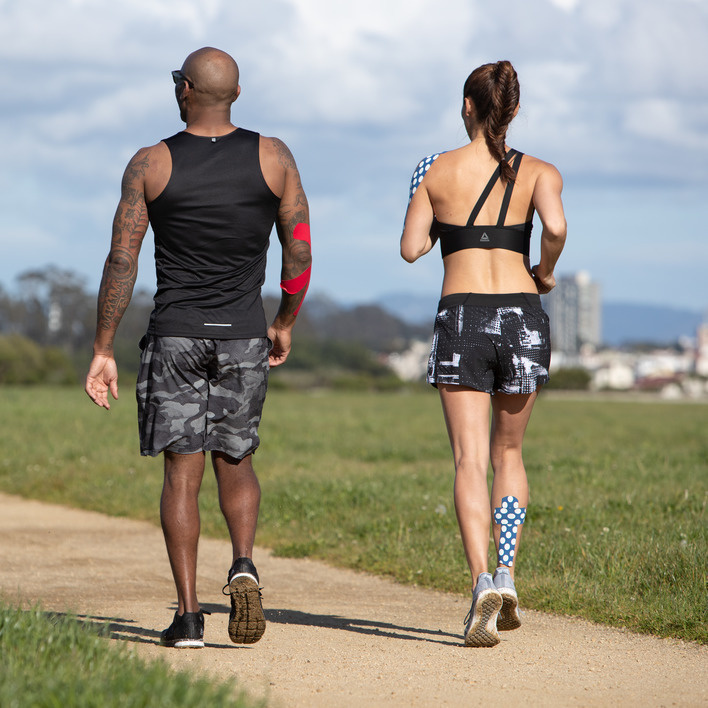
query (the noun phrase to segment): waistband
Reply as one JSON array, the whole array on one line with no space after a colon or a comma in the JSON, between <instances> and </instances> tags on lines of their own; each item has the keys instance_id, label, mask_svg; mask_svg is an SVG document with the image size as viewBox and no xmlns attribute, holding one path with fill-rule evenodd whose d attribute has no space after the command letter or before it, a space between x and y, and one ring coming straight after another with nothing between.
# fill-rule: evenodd
<instances>
[{"instance_id":1,"label":"waistband","mask_svg":"<svg viewBox=\"0 0 708 708\"><path fill-rule=\"evenodd\" d=\"M521 293L514 293L486 294L480 293L455 293L442 297L438 304L438 310L461 305L465 305L481 307L529 307L541 308L541 299L539 294L535 293Z\"/></svg>"}]
</instances>

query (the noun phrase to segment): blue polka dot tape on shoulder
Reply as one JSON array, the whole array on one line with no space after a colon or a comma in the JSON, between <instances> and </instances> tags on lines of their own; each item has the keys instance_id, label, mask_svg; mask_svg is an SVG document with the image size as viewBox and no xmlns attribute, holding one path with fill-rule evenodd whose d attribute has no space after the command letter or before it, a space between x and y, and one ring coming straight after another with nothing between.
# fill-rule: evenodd
<instances>
[{"instance_id":1,"label":"blue polka dot tape on shoulder","mask_svg":"<svg viewBox=\"0 0 708 708\"><path fill-rule=\"evenodd\" d=\"M526 507L521 508L516 497L510 495L502 498L501 507L495 508L494 513L494 523L501 525L497 565L513 566L517 542L518 529L524 522L526 511Z\"/></svg>"},{"instance_id":2,"label":"blue polka dot tape on shoulder","mask_svg":"<svg viewBox=\"0 0 708 708\"><path fill-rule=\"evenodd\" d=\"M409 196L409 203L415 192L433 163L442 153L437 153L427 157L420 161L413 174L411 181Z\"/></svg>"}]
</instances>

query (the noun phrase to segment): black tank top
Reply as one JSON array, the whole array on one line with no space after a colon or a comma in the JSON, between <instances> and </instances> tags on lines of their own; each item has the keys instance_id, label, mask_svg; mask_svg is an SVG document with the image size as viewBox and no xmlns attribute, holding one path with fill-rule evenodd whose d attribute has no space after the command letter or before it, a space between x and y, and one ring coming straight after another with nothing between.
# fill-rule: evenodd
<instances>
[{"instance_id":1,"label":"black tank top","mask_svg":"<svg viewBox=\"0 0 708 708\"><path fill-rule=\"evenodd\" d=\"M514 181L508 181L496 225L475 225L474 223L482 207L501 175L501 167L498 166L481 194L470 215L466 225L453 225L440 222L434 217L430 232L431 237L440 239L441 252L443 257L460 250L475 248L493 249L498 248L514 251L529 256L532 220L522 224L505 226L504 223L514 187ZM516 174L524 153L511 149L507 154L507 160L514 159L512 167Z\"/></svg>"},{"instance_id":2,"label":"black tank top","mask_svg":"<svg viewBox=\"0 0 708 708\"><path fill-rule=\"evenodd\" d=\"M157 280L155 303L148 331L154 335L220 339L265 337L267 329L260 291L265 278L266 257L270 236L280 201L269 188L262 174L259 157L259 134L240 128L226 135L214 138L181 132L165 140L172 159L172 172L165 190L148 205L148 214L155 237L155 256Z\"/></svg>"}]
</instances>

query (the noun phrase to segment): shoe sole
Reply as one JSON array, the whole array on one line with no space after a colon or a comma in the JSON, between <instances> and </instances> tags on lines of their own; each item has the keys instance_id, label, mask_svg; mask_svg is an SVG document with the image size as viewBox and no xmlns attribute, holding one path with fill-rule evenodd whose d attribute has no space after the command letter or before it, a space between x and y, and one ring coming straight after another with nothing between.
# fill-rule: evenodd
<instances>
[{"instance_id":1,"label":"shoe sole","mask_svg":"<svg viewBox=\"0 0 708 708\"><path fill-rule=\"evenodd\" d=\"M518 598L516 593L504 588L499 589L503 602L497 621L497 629L500 631L508 631L516 629L521 626L521 621L518 609Z\"/></svg>"},{"instance_id":2,"label":"shoe sole","mask_svg":"<svg viewBox=\"0 0 708 708\"><path fill-rule=\"evenodd\" d=\"M203 648L204 644L203 640L193 639L183 639L179 640L166 641L162 640L160 642L160 646L171 648Z\"/></svg>"},{"instance_id":3,"label":"shoe sole","mask_svg":"<svg viewBox=\"0 0 708 708\"><path fill-rule=\"evenodd\" d=\"M200 640L182 640L180 641L176 641L173 645L174 648L204 648L204 642Z\"/></svg>"},{"instance_id":4,"label":"shoe sole","mask_svg":"<svg viewBox=\"0 0 708 708\"><path fill-rule=\"evenodd\" d=\"M233 577L228 585L231 599L231 610L228 628L229 636L232 642L239 644L252 644L258 642L264 634L266 626L258 585L254 577L249 574L240 574Z\"/></svg>"},{"instance_id":5,"label":"shoe sole","mask_svg":"<svg viewBox=\"0 0 708 708\"><path fill-rule=\"evenodd\" d=\"M475 604L473 616L465 633L465 646L472 647L494 647L501 641L497 629L497 617L503 603L501 595L497 591L489 589L480 593Z\"/></svg>"}]
</instances>

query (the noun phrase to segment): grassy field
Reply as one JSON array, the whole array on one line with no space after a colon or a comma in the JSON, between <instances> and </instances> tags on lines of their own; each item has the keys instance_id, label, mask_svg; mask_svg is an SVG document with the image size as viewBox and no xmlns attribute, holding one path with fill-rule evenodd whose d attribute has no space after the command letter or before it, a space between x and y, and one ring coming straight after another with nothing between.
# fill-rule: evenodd
<instances>
[{"instance_id":1,"label":"grassy field","mask_svg":"<svg viewBox=\"0 0 708 708\"><path fill-rule=\"evenodd\" d=\"M524 454L532 492L516 576L522 606L577 616L637 631L707 642L706 589L708 538L706 507L708 495L708 406L700 404L566 399L542 395L531 420ZM287 556L307 556L448 591L469 592L469 581L452 504L453 467L437 395L430 391L380 394L324 392L314 394L274 391L269 395L261 431L263 444L254 461L264 491L257 542ZM135 406L130 387L124 382L123 398L107 413L96 408L79 390L55 388L0 388L0 490L157 523L161 483L161 460L138 457ZM219 512L212 475L206 476L201 498L203 531L212 536L227 537Z\"/></svg>"},{"instance_id":2,"label":"grassy field","mask_svg":"<svg viewBox=\"0 0 708 708\"><path fill-rule=\"evenodd\" d=\"M195 677L185 672L173 672L162 662L144 662L122 645L112 648L101 638L109 633L107 629L90 626L76 618L42 612L38 609L22 611L0 604L0 705L4 708L25 708L29 706L40 708L84 708L91 706L98 708L145 706L152 708L183 708L207 705L214 708L245 708L265 705L241 694L232 683L217 683L212 679Z\"/></svg>"}]
</instances>

